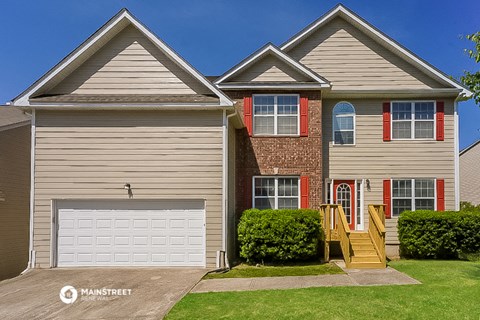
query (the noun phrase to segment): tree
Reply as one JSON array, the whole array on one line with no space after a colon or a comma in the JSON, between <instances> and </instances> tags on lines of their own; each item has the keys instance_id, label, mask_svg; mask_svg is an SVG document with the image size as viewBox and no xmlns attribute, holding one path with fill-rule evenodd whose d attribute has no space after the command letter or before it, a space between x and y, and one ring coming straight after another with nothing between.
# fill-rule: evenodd
<instances>
[{"instance_id":1,"label":"tree","mask_svg":"<svg viewBox=\"0 0 480 320\"><path fill-rule=\"evenodd\" d=\"M468 71L464 71L464 75L461 78L462 83L470 89L473 93L473 97L476 103L480 105L480 71L472 73ZM465 49L465 53L466 52L470 58L474 59L476 63L480 63L480 32L476 32L476 33L466 36L466 38L474 43L474 49Z\"/></svg>"}]
</instances>

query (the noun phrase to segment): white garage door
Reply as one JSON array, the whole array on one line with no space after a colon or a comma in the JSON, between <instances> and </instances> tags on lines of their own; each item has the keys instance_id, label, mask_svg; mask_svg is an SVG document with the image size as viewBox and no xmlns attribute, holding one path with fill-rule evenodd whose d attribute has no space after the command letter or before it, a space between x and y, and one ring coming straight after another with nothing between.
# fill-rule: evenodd
<instances>
[{"instance_id":1,"label":"white garage door","mask_svg":"<svg viewBox=\"0 0 480 320\"><path fill-rule=\"evenodd\" d=\"M63 201L57 203L58 220L57 239L57 266L61 267L80 266L205 266L205 215L204 202L200 200L154 201L141 201L137 200L123 201Z\"/></svg>"}]
</instances>

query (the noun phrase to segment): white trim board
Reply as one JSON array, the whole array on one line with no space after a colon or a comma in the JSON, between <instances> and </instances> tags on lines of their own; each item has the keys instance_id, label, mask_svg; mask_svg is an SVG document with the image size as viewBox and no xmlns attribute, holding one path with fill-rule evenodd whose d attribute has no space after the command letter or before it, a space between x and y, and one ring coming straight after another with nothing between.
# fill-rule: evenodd
<instances>
[{"instance_id":1,"label":"white trim board","mask_svg":"<svg viewBox=\"0 0 480 320\"><path fill-rule=\"evenodd\" d=\"M224 82L228 79L240 73L245 69L252 65L258 60L270 54L274 56L292 67L297 71L302 74L312 79L323 88L329 88L330 86L329 81L314 72L299 62L293 59L271 43L268 43L259 49L243 60L238 64L226 72L221 76L214 82L217 86Z\"/></svg>"},{"instance_id":2,"label":"white trim board","mask_svg":"<svg viewBox=\"0 0 480 320\"><path fill-rule=\"evenodd\" d=\"M470 97L474 94L469 90L459 83L451 79L445 74L422 59L379 30L349 9L340 4L309 25L280 46L281 51L287 52L306 38L311 34L337 16L341 16L368 35L373 39L386 48L425 72L432 77L461 90L461 94L465 99Z\"/></svg>"},{"instance_id":3,"label":"white trim board","mask_svg":"<svg viewBox=\"0 0 480 320\"><path fill-rule=\"evenodd\" d=\"M86 54L88 57L98 50L96 47L101 39L117 33L124 29L127 25L131 24L135 27L154 44L177 64L216 95L220 100L220 105L225 106L233 106L234 102L224 94L209 81L198 71L171 48L147 28L126 9L123 9L112 18L84 42L60 62L33 84L17 97L12 100L12 104L16 106L31 106L29 98L52 81L63 71L68 69L78 59L84 59Z\"/></svg>"}]
</instances>

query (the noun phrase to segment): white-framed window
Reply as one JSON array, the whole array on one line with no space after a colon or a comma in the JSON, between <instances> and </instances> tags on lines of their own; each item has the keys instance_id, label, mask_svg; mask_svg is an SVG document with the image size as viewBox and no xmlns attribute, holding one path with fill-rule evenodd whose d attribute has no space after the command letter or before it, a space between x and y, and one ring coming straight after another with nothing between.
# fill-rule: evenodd
<instances>
[{"instance_id":1,"label":"white-framed window","mask_svg":"<svg viewBox=\"0 0 480 320\"><path fill-rule=\"evenodd\" d=\"M436 200L435 179L423 178L418 179L392 179L392 216L399 216L402 211L409 210L436 210L435 206Z\"/></svg>"},{"instance_id":2,"label":"white-framed window","mask_svg":"<svg viewBox=\"0 0 480 320\"><path fill-rule=\"evenodd\" d=\"M253 135L283 135L287 136L294 135L292 136L299 135L299 118L300 120L299 113L299 94L293 94L271 95L263 94L253 95Z\"/></svg>"},{"instance_id":3,"label":"white-framed window","mask_svg":"<svg viewBox=\"0 0 480 320\"><path fill-rule=\"evenodd\" d=\"M435 101L395 101L391 103L392 139L396 139L400 140L407 139L435 139L435 120L436 108Z\"/></svg>"},{"instance_id":4,"label":"white-framed window","mask_svg":"<svg viewBox=\"0 0 480 320\"><path fill-rule=\"evenodd\" d=\"M298 209L300 206L300 179L298 176L292 177L270 177L263 176L259 177L253 177L253 207L260 209Z\"/></svg>"},{"instance_id":5,"label":"white-framed window","mask_svg":"<svg viewBox=\"0 0 480 320\"><path fill-rule=\"evenodd\" d=\"M345 102L338 102L333 109L333 145L355 145L355 109L351 103Z\"/></svg>"}]
</instances>

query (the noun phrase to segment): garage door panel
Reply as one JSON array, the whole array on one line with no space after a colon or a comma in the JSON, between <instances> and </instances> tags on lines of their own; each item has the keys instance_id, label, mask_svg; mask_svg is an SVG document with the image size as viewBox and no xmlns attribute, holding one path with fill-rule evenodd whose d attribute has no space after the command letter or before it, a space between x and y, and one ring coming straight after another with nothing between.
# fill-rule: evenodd
<instances>
[{"instance_id":1,"label":"garage door panel","mask_svg":"<svg viewBox=\"0 0 480 320\"><path fill-rule=\"evenodd\" d=\"M200 201L187 201L187 210L180 210L180 204L170 201L156 203L149 201L145 203L130 201L124 204L130 209L121 208L117 202L111 206L117 209L108 209L105 202L95 203L83 203L88 209L82 208L80 201L76 201L70 209L67 202L59 205L58 214L59 227L57 236L58 242L57 266L108 266L112 265L125 266L148 266L152 265L167 266L205 266L205 210L199 209Z\"/></svg>"}]
</instances>

